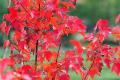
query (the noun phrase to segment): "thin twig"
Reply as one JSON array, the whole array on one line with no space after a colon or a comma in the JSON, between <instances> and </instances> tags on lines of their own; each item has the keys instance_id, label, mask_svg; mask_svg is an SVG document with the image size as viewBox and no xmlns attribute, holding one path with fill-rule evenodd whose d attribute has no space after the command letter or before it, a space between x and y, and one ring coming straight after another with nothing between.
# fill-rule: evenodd
<instances>
[{"instance_id":1,"label":"thin twig","mask_svg":"<svg viewBox=\"0 0 120 80\"><path fill-rule=\"evenodd\" d=\"M82 80L86 80L87 77L89 72L93 66L94 65L95 55L92 62L92 63L89 68L85 76Z\"/></svg>"},{"instance_id":2,"label":"thin twig","mask_svg":"<svg viewBox=\"0 0 120 80\"><path fill-rule=\"evenodd\" d=\"M19 1L20 0L17 0L20 4L23 9L27 12L30 17L31 15L26 9Z\"/></svg>"},{"instance_id":3,"label":"thin twig","mask_svg":"<svg viewBox=\"0 0 120 80\"><path fill-rule=\"evenodd\" d=\"M56 65L58 62L58 58L60 53L61 45L62 47L62 42L60 42L57 53L56 61Z\"/></svg>"},{"instance_id":4,"label":"thin twig","mask_svg":"<svg viewBox=\"0 0 120 80\"><path fill-rule=\"evenodd\" d=\"M36 50L35 54L36 52L35 57L35 70L37 70L37 61L38 55L37 57L38 45L38 41L37 39L36 46Z\"/></svg>"}]
</instances>

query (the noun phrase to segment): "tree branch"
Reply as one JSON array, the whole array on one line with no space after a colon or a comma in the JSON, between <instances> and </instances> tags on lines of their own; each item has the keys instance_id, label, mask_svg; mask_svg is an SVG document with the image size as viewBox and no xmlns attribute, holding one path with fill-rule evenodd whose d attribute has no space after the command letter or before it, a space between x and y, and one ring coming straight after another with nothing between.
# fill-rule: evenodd
<instances>
[{"instance_id":1,"label":"tree branch","mask_svg":"<svg viewBox=\"0 0 120 80\"><path fill-rule=\"evenodd\" d=\"M56 60L56 65L58 62L58 58L60 53L61 45L62 47L62 43L61 40L58 48Z\"/></svg>"},{"instance_id":2,"label":"tree branch","mask_svg":"<svg viewBox=\"0 0 120 80\"><path fill-rule=\"evenodd\" d=\"M37 70L37 61L38 55L37 57L38 45L38 39L36 43L36 47L35 58L35 70Z\"/></svg>"},{"instance_id":3,"label":"tree branch","mask_svg":"<svg viewBox=\"0 0 120 80\"><path fill-rule=\"evenodd\" d=\"M82 80L86 80L87 77L89 72L93 66L94 65L95 55L93 59L93 60L85 76Z\"/></svg>"}]
</instances>

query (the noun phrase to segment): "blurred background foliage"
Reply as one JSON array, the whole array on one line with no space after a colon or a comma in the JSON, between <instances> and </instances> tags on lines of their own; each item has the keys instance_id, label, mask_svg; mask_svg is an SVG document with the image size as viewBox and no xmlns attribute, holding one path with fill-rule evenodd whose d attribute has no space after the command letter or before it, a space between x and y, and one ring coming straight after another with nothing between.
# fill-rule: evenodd
<instances>
[{"instance_id":1,"label":"blurred background foliage","mask_svg":"<svg viewBox=\"0 0 120 80\"><path fill-rule=\"evenodd\" d=\"M109 20L111 25L114 25L114 20L116 15L120 13L120 0L78 0L79 4L76 5L76 9L75 10L71 10L70 15L74 15L77 16L82 19L85 20L85 24L89 26L88 31L92 29L90 26L94 26L98 19L100 19L100 18Z\"/></svg>"},{"instance_id":2,"label":"blurred background foliage","mask_svg":"<svg viewBox=\"0 0 120 80\"><path fill-rule=\"evenodd\" d=\"M100 18L109 20L112 27L114 24L114 20L116 15L120 13L120 0L77 0L76 10L75 8L75 10L71 10L68 14L72 15L77 16L85 21L85 23L88 27L87 32L88 30L88 32L92 30L94 26L98 19L100 19ZM8 0L0 0L0 22L2 22L2 17L6 12L7 14L7 10ZM3 43L3 41L5 36L2 35L0 31L0 47Z\"/></svg>"}]
</instances>

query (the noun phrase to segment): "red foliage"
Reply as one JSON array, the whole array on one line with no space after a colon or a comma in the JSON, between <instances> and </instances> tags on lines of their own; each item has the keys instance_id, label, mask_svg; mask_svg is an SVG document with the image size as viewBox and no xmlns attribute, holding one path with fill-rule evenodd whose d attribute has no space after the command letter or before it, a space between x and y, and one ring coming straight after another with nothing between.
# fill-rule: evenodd
<instances>
[{"instance_id":1,"label":"red foliage","mask_svg":"<svg viewBox=\"0 0 120 80\"><path fill-rule=\"evenodd\" d=\"M86 31L86 27L83 23L83 20L82 20L75 16L70 16L66 13L69 12L70 7L71 8L75 8L76 2L76 0L69 0L71 1L65 0L11 0L13 4L14 5L8 8L9 13L4 15L4 20L0 25L0 30L9 37L10 31L13 28L14 32L12 39L13 41L9 40L5 40L4 45L3 43L3 48L10 47L10 51L11 53L9 57L0 59L0 79L5 80L60 80L70 80L69 70L73 70L76 74L80 74L82 80L88 80L90 76L93 80L95 75L99 75L100 76L101 71L104 65L104 64L118 75L120 75L120 71L119 69L120 65L119 60L120 62L120 46L110 46L109 44L105 44L104 41L107 38L112 34L112 36L116 38L118 41L120 38L120 28L118 24L120 20L120 17L118 16L115 21L117 26L112 29L109 26L109 21L107 20L100 19L96 24L94 29L93 32L87 34ZM72 46L73 46L72 49L65 51L61 51L62 44L61 39L64 35L75 34L75 33L79 33L84 37L84 41L88 41L88 45L84 45L80 42L76 40L71 40L69 41ZM91 62L87 68L83 62L87 61ZM85 54L86 52L86 58L83 58L83 54ZM6 71L6 70L9 66L10 69ZM33 59L33 56L35 56L35 59Z\"/></svg>"}]
</instances>

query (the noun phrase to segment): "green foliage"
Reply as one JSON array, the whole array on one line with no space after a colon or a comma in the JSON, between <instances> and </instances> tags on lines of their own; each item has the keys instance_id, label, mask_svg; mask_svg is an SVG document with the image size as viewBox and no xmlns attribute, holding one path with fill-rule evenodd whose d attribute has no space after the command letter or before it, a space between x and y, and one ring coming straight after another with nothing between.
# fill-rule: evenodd
<instances>
[{"instance_id":1,"label":"green foliage","mask_svg":"<svg viewBox=\"0 0 120 80\"><path fill-rule=\"evenodd\" d=\"M106 19L110 20L111 25L114 21L112 20L114 20L114 16L116 16L119 12L120 14L120 4L119 6L120 0L81 0L85 2L84 3L78 4L76 9L71 11L70 15L71 13L71 15L75 15L87 21L86 24L88 24L90 27L92 23L94 25L96 21L100 18Z\"/></svg>"}]
</instances>

